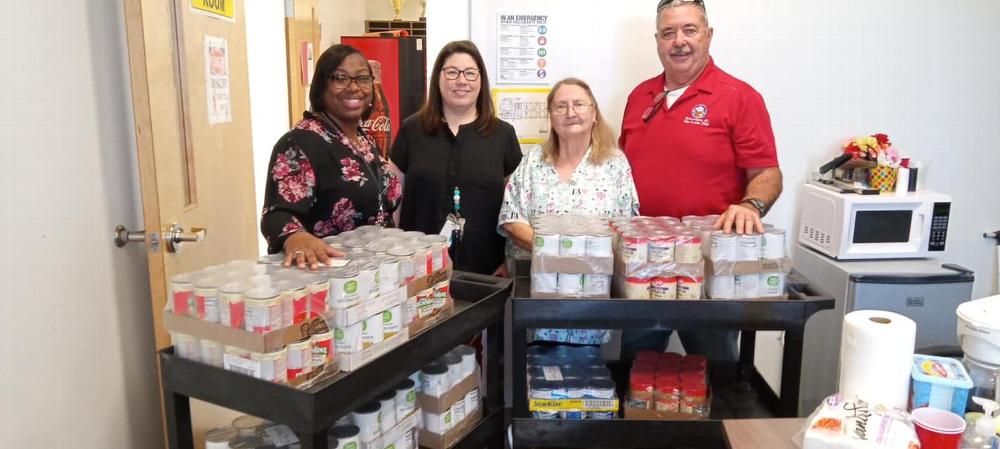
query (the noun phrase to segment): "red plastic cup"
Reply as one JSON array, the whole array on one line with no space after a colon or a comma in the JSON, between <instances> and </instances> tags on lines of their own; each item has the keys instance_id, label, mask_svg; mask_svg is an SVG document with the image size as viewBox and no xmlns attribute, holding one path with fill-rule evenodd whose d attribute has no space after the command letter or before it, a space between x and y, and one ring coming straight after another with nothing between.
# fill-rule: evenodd
<instances>
[{"instance_id":1,"label":"red plastic cup","mask_svg":"<svg viewBox=\"0 0 1000 449\"><path fill-rule=\"evenodd\" d=\"M946 410L927 407L923 407L912 410L911 418L923 449L959 449L962 436L966 426L965 420L961 417Z\"/></svg>"}]
</instances>

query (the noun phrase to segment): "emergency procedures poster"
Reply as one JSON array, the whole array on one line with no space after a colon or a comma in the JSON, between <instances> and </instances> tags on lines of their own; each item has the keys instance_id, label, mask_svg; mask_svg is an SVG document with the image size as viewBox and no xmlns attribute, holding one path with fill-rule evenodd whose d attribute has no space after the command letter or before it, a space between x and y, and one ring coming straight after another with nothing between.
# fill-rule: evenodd
<instances>
[{"instance_id":1,"label":"emergency procedures poster","mask_svg":"<svg viewBox=\"0 0 1000 449\"><path fill-rule=\"evenodd\" d=\"M506 14L498 14L496 49L499 84L548 84L548 40L549 36L548 15Z\"/></svg>"}]
</instances>

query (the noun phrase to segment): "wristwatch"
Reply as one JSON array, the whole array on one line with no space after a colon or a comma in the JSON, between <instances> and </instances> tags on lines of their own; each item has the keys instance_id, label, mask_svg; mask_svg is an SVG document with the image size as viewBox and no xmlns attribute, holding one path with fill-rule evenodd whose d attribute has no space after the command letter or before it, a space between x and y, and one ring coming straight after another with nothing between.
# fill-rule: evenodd
<instances>
[{"instance_id":1,"label":"wristwatch","mask_svg":"<svg viewBox=\"0 0 1000 449\"><path fill-rule=\"evenodd\" d=\"M767 211L767 207L765 203L761 200L756 198L749 197L742 200L740 204L746 203L751 205L755 209L759 212L759 216L763 217Z\"/></svg>"}]
</instances>

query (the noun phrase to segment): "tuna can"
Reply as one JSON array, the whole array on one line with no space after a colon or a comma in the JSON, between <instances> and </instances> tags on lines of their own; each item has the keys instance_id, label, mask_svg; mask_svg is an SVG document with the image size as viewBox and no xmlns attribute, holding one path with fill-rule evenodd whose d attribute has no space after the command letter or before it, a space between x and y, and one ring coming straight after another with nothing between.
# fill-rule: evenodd
<instances>
[{"instance_id":1,"label":"tuna can","mask_svg":"<svg viewBox=\"0 0 1000 449\"><path fill-rule=\"evenodd\" d=\"M554 382L541 379L533 379L529 385L529 399L539 399L543 400L560 399L562 397L556 397L556 387ZM536 411L532 411L532 417L536 419L558 419L559 413L555 411Z\"/></svg>"},{"instance_id":2,"label":"tuna can","mask_svg":"<svg viewBox=\"0 0 1000 449\"><path fill-rule=\"evenodd\" d=\"M596 399L602 399L611 400L615 399L615 392L616 384L609 378L592 378L587 387L587 396ZM592 419L616 419L616 412L612 411L592 411L587 413L587 418Z\"/></svg>"},{"instance_id":3,"label":"tuna can","mask_svg":"<svg viewBox=\"0 0 1000 449\"><path fill-rule=\"evenodd\" d=\"M565 390L565 398L570 399L583 399L587 394L587 384L581 379L569 379L563 382L563 386ZM564 410L559 412L560 418L574 420L586 419L588 416L588 412L581 410Z\"/></svg>"}]
</instances>

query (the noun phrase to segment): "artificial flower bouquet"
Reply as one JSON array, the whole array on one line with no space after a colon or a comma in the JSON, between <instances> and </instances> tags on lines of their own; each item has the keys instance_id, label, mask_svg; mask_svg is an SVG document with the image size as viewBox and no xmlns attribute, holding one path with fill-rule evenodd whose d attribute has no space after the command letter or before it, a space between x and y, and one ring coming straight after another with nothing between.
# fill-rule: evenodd
<instances>
[{"instance_id":1,"label":"artificial flower bouquet","mask_svg":"<svg viewBox=\"0 0 1000 449\"><path fill-rule=\"evenodd\" d=\"M896 183L897 171L903 161L900 152L894 147L886 134L879 133L851 139L844 143L843 148L844 152L851 155L855 161L867 161L863 166L867 168L867 182L869 186L883 192L893 191Z\"/></svg>"}]
</instances>

